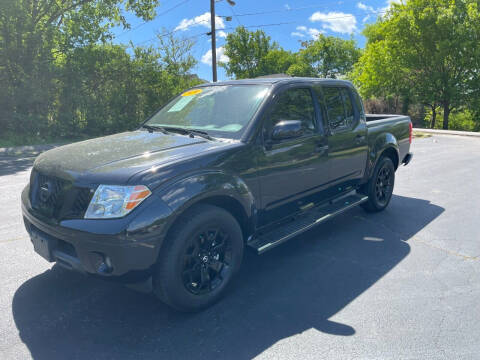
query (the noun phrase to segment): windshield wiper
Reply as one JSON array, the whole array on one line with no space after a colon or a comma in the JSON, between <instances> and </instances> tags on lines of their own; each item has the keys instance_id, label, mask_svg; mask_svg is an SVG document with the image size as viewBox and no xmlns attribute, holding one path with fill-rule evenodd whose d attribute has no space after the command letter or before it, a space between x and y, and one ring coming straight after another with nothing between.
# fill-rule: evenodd
<instances>
[{"instance_id":1,"label":"windshield wiper","mask_svg":"<svg viewBox=\"0 0 480 360\"><path fill-rule=\"evenodd\" d=\"M157 131L159 131L165 134L169 133L163 128L164 127L153 125L149 125L145 124L140 128L143 128L147 130L151 133Z\"/></svg>"},{"instance_id":2,"label":"windshield wiper","mask_svg":"<svg viewBox=\"0 0 480 360\"><path fill-rule=\"evenodd\" d=\"M197 135L206 139L210 140L214 140L214 138L210 136L207 132L199 130L193 129L189 129L173 127L163 127L164 130L172 132L177 132L183 134L191 136L189 137L194 137L194 135Z\"/></svg>"}]
</instances>

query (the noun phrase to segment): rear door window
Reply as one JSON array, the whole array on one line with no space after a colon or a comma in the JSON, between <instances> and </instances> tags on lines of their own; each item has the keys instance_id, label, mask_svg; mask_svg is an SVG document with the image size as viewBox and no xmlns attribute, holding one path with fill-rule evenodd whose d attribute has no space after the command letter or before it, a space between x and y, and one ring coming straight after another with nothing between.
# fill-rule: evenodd
<instances>
[{"instance_id":1,"label":"rear door window","mask_svg":"<svg viewBox=\"0 0 480 360\"><path fill-rule=\"evenodd\" d=\"M345 88L342 88L341 91L344 104L345 108L345 124L347 128L352 128L354 121L355 117L354 113L354 109L349 91Z\"/></svg>"},{"instance_id":2,"label":"rear door window","mask_svg":"<svg viewBox=\"0 0 480 360\"><path fill-rule=\"evenodd\" d=\"M353 128L355 120L355 114L353 105L349 91L345 88L339 87L323 87L323 90L325 102L325 106L327 114L329 126L333 133L339 132Z\"/></svg>"},{"instance_id":3,"label":"rear door window","mask_svg":"<svg viewBox=\"0 0 480 360\"><path fill-rule=\"evenodd\" d=\"M354 96L356 105L359 112L360 117L363 118L365 117L365 112L364 108L363 103L359 95L356 91L353 92Z\"/></svg>"}]
</instances>

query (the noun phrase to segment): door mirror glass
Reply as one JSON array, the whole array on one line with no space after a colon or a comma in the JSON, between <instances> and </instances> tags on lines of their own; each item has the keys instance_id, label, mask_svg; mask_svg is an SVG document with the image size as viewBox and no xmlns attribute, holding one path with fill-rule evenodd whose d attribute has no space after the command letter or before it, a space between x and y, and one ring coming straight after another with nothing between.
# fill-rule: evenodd
<instances>
[{"instance_id":1,"label":"door mirror glass","mask_svg":"<svg viewBox=\"0 0 480 360\"><path fill-rule=\"evenodd\" d=\"M271 139L275 141L294 138L302 136L303 132L302 121L298 120L282 120L275 125L273 129Z\"/></svg>"}]
</instances>

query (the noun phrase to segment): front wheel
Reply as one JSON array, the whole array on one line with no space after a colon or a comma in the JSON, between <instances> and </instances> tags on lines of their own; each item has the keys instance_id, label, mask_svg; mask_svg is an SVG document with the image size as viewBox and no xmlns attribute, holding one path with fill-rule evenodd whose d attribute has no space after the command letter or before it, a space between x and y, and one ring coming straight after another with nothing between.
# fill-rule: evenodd
<instances>
[{"instance_id":1,"label":"front wheel","mask_svg":"<svg viewBox=\"0 0 480 360\"><path fill-rule=\"evenodd\" d=\"M154 277L154 290L156 294L163 302L180 311L197 311L212 304L221 297L239 268L242 260L244 246L242 232L238 223L230 213L220 208L205 204L195 206L187 211L174 226L160 255Z\"/></svg>"},{"instance_id":2,"label":"front wheel","mask_svg":"<svg viewBox=\"0 0 480 360\"><path fill-rule=\"evenodd\" d=\"M362 207L368 212L378 212L384 210L388 205L391 199L393 192L395 177L395 168L392 160L388 157L384 157L380 159L375 168L372 176L368 182L364 187L363 191L368 197L368 201L362 204Z\"/></svg>"}]
</instances>

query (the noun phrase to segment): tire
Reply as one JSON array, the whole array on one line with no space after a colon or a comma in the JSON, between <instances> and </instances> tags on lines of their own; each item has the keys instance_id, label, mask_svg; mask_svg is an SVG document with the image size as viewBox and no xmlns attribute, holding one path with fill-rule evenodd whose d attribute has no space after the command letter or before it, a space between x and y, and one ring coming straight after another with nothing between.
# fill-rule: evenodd
<instances>
[{"instance_id":1,"label":"tire","mask_svg":"<svg viewBox=\"0 0 480 360\"><path fill-rule=\"evenodd\" d=\"M368 212L378 212L384 210L388 205L391 199L393 192L395 177L395 168L392 160L388 157L382 157L378 162L375 168L372 176L366 185L364 186L363 191L368 197L368 201L360 205Z\"/></svg>"},{"instance_id":2,"label":"tire","mask_svg":"<svg viewBox=\"0 0 480 360\"><path fill-rule=\"evenodd\" d=\"M199 204L186 211L173 226L166 243L160 253L153 279L154 291L158 298L174 309L184 312L191 312L198 311L211 305L221 298L234 276L239 270L243 257L244 245L242 231L236 219L228 212L215 206L204 204Z\"/></svg>"}]
</instances>

